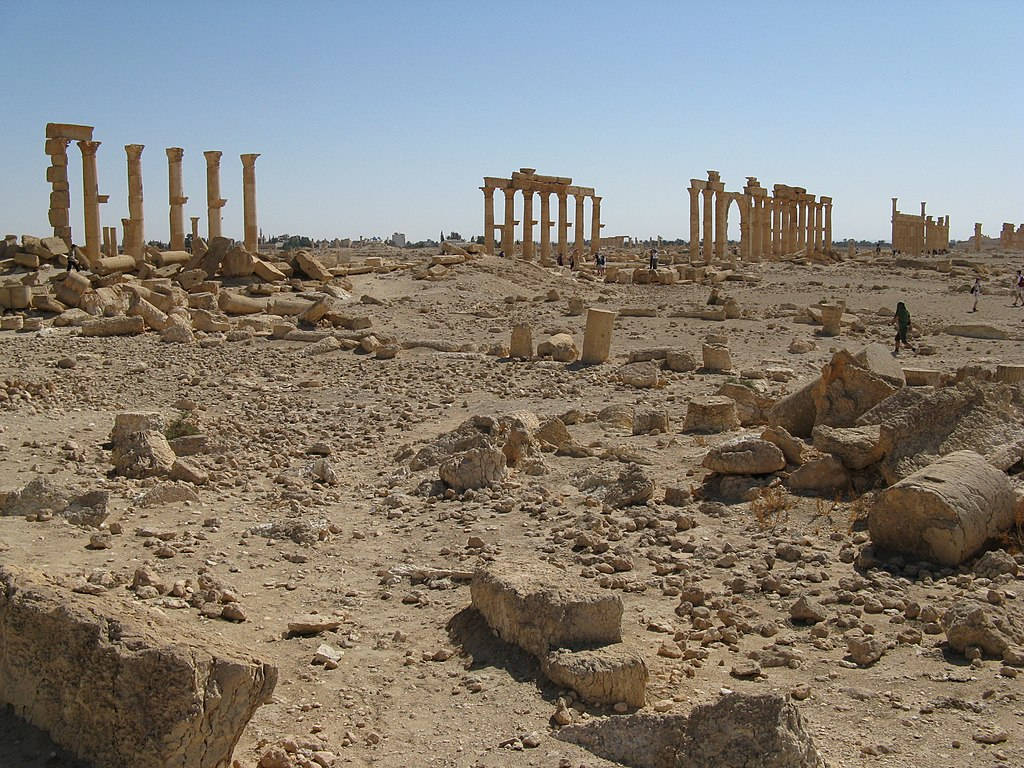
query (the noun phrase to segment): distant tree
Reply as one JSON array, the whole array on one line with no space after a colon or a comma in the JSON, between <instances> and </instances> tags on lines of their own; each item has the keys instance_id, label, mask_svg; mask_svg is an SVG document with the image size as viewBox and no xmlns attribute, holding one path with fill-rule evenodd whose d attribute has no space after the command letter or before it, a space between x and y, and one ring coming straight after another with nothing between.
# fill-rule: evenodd
<instances>
[{"instance_id":1,"label":"distant tree","mask_svg":"<svg viewBox=\"0 0 1024 768\"><path fill-rule=\"evenodd\" d=\"M160 241L152 240L147 242L146 244L159 250L168 250L169 245Z\"/></svg>"},{"instance_id":2,"label":"distant tree","mask_svg":"<svg viewBox=\"0 0 1024 768\"><path fill-rule=\"evenodd\" d=\"M454 231L448 232L448 237L447 239L455 241L462 241L462 237L460 233Z\"/></svg>"},{"instance_id":3,"label":"distant tree","mask_svg":"<svg viewBox=\"0 0 1024 768\"><path fill-rule=\"evenodd\" d=\"M292 235L283 240L282 250L290 250L302 248L308 248L313 246L312 240L308 237L296 235Z\"/></svg>"}]
</instances>

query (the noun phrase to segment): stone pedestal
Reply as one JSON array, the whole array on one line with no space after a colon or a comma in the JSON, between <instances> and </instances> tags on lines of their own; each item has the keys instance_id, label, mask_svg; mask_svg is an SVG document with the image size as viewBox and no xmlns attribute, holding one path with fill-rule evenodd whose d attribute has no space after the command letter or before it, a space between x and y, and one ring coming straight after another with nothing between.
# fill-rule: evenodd
<instances>
[{"instance_id":1,"label":"stone pedestal","mask_svg":"<svg viewBox=\"0 0 1024 768\"><path fill-rule=\"evenodd\" d=\"M132 223L130 229L126 234L126 252L138 261L143 258L145 245L144 228L143 193L141 155L145 145L129 144L124 147L127 157L128 195L129 218Z\"/></svg>"},{"instance_id":2,"label":"stone pedestal","mask_svg":"<svg viewBox=\"0 0 1024 768\"><path fill-rule=\"evenodd\" d=\"M222 219L221 209L227 201L221 198L220 186L219 169L222 152L218 151L204 151L207 164L207 196L208 218L208 230L209 240L222 236Z\"/></svg>"},{"instance_id":3,"label":"stone pedestal","mask_svg":"<svg viewBox=\"0 0 1024 768\"><path fill-rule=\"evenodd\" d=\"M256 200L255 160L261 155L256 153L240 154L243 170L243 210L244 232L244 249L253 254L258 252L258 231Z\"/></svg>"},{"instance_id":4,"label":"stone pedestal","mask_svg":"<svg viewBox=\"0 0 1024 768\"><path fill-rule=\"evenodd\" d=\"M829 304L820 306L822 322L821 335L830 337L839 336L841 333L841 321L844 310L843 305Z\"/></svg>"},{"instance_id":5,"label":"stone pedestal","mask_svg":"<svg viewBox=\"0 0 1024 768\"><path fill-rule=\"evenodd\" d=\"M582 362L589 364L599 364L605 362L609 357L615 317L617 313L610 311L591 308L587 310L587 319L583 343Z\"/></svg>"},{"instance_id":6,"label":"stone pedestal","mask_svg":"<svg viewBox=\"0 0 1024 768\"><path fill-rule=\"evenodd\" d=\"M720 344L706 344L702 345L703 369L707 371L718 372L727 372L732 370L730 351L727 346Z\"/></svg>"},{"instance_id":7,"label":"stone pedestal","mask_svg":"<svg viewBox=\"0 0 1024 768\"><path fill-rule=\"evenodd\" d=\"M516 324L512 329L510 343L510 357L514 359L531 359L534 355L534 351L531 326L527 324Z\"/></svg>"},{"instance_id":8,"label":"stone pedestal","mask_svg":"<svg viewBox=\"0 0 1024 768\"><path fill-rule=\"evenodd\" d=\"M165 150L168 161L168 177L170 244L170 250L184 250L185 233L184 224L184 205L188 199L183 193L182 170L183 148L172 147Z\"/></svg>"},{"instance_id":9,"label":"stone pedestal","mask_svg":"<svg viewBox=\"0 0 1024 768\"><path fill-rule=\"evenodd\" d=\"M690 432L705 432L714 433L728 431L738 428L740 424L735 401L728 397L722 396L696 397L689 402L683 427L683 431Z\"/></svg>"},{"instance_id":10,"label":"stone pedestal","mask_svg":"<svg viewBox=\"0 0 1024 768\"><path fill-rule=\"evenodd\" d=\"M96 153L102 142L94 141L78 141L77 143L82 155L83 181L83 196L85 231L85 238L84 255L90 267L96 264L101 257L100 198L98 191L98 183L96 157Z\"/></svg>"}]
</instances>

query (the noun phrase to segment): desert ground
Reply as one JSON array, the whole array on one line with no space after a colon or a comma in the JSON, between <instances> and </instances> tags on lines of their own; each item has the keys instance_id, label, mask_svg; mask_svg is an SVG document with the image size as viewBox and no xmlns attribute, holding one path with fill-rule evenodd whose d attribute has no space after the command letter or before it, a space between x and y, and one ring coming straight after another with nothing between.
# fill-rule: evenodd
<instances>
[{"instance_id":1,"label":"desert ground","mask_svg":"<svg viewBox=\"0 0 1024 768\"><path fill-rule=\"evenodd\" d=\"M772 404L819 377L837 353L881 344L891 367L925 370L921 399L977 384L1001 421L993 449L1013 450L1010 432L1024 437L1024 384L991 380L997 366L1024 366L1024 309L1012 306L1011 279L1024 254L991 249L909 259L866 251L823 264L801 259L720 266L670 284L637 284L491 255L447 258L427 271L432 253L383 252L370 271L336 277L332 298L361 328L253 314L226 316L227 326L170 343L157 331L105 337L81 335L89 317L22 311L43 318L42 329L0 331L0 488L8 493L0 523L0 563L33 573L71 600L114 614L131 605L169 643L178 633L236 647L278 670L277 686L243 731L232 758L243 768L306 766L616 766L629 760L563 739L564 728L637 712L635 705L590 702L546 677L536 656L497 636L471 602L471 581L479 568L558 571L566 584L620 598L622 645L642 657L648 673L641 711L684 715L731 692L780 695L798 710L820 758L829 766L1019 766L1024 764L1024 706L1015 655L952 648L942 618L957 601L972 601L1005 623L1005 636L1023 643L1021 516L984 545L1000 552L946 567L873 547L867 521L875 498L890 483L861 468L827 491L791 490L788 477L821 446L813 439L794 439L798 459L770 472L723 474L702 466L711 450L740 437L762 438ZM511 417L528 432L523 457L482 488L452 488L438 473L453 450L449 432L505 429ZM184 470L137 478L113 464L115 416L128 412L158 413L163 432L187 457ZM588 307L617 311L610 357L604 364L507 357L512 326L529 323L534 345L564 332L581 348ZM104 515L90 524L10 495L40 478L66 496L106 491ZM40 735L24 729L7 713L3 750L27 767L75 764ZM742 425L715 432L687 429L689 403L724 391L739 399ZM904 301L912 315L911 349L891 355L895 303ZM842 333L822 336L818 305L845 301ZM705 370L701 347L709 339L728 348L731 371ZM277 292L317 301L325 284L292 276ZM1024 486L1020 456L1001 467L1021 509ZM712 289L733 308L724 321L700 318ZM608 264L631 270L646 258L642 248L611 253ZM990 326L999 338L974 338L944 332L954 325ZM986 289L974 314L968 289L977 275ZM57 263L40 268L38 286L64 274ZM223 290L245 291L253 281L225 278ZM937 454L985 440L970 434ZM667 368L665 349L685 363Z\"/></svg>"}]
</instances>

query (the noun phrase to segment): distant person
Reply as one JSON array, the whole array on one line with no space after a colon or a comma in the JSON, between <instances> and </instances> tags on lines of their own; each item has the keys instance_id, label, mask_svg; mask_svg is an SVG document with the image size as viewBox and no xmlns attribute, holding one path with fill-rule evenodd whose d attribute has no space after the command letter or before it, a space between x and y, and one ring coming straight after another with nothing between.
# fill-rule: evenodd
<instances>
[{"instance_id":1,"label":"distant person","mask_svg":"<svg viewBox=\"0 0 1024 768\"><path fill-rule=\"evenodd\" d=\"M658 269L658 256L659 256L657 248L651 248L649 256L649 270L654 271Z\"/></svg>"},{"instance_id":2,"label":"distant person","mask_svg":"<svg viewBox=\"0 0 1024 768\"><path fill-rule=\"evenodd\" d=\"M70 246L69 252L67 256L67 262L66 273L70 273L72 269L78 272L82 271L82 267L76 255L76 246L72 243Z\"/></svg>"},{"instance_id":3,"label":"distant person","mask_svg":"<svg viewBox=\"0 0 1024 768\"><path fill-rule=\"evenodd\" d=\"M1012 306L1024 306L1024 272L1018 270L1014 279L1014 283L1013 287L1014 293L1014 301Z\"/></svg>"},{"instance_id":4,"label":"distant person","mask_svg":"<svg viewBox=\"0 0 1024 768\"><path fill-rule=\"evenodd\" d=\"M876 245L876 255L880 255L881 251L881 244L879 243L877 244Z\"/></svg>"},{"instance_id":5,"label":"distant person","mask_svg":"<svg viewBox=\"0 0 1024 768\"><path fill-rule=\"evenodd\" d=\"M595 255L595 261L597 273L600 275L605 275L605 256L599 250Z\"/></svg>"},{"instance_id":6,"label":"distant person","mask_svg":"<svg viewBox=\"0 0 1024 768\"><path fill-rule=\"evenodd\" d=\"M910 314L903 302L898 302L893 321L897 328L895 339L895 346L893 354L898 354L901 343L909 347L912 351L916 352L916 348L909 344L908 335L911 325L911 319Z\"/></svg>"},{"instance_id":7,"label":"distant person","mask_svg":"<svg viewBox=\"0 0 1024 768\"><path fill-rule=\"evenodd\" d=\"M574 271L576 263L577 251L573 250L570 254L569 263L569 269Z\"/></svg>"},{"instance_id":8,"label":"distant person","mask_svg":"<svg viewBox=\"0 0 1024 768\"><path fill-rule=\"evenodd\" d=\"M970 290L970 293L973 297L973 305L970 312L977 312L978 303L982 291L980 278L976 278L974 283Z\"/></svg>"}]
</instances>

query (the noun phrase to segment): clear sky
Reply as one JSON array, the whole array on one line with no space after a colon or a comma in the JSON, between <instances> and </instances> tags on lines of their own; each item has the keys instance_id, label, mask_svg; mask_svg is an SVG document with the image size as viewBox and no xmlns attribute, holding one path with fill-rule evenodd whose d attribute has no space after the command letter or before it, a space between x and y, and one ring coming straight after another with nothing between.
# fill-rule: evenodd
<instances>
[{"instance_id":1,"label":"clear sky","mask_svg":"<svg viewBox=\"0 0 1024 768\"><path fill-rule=\"evenodd\" d=\"M717 168L730 191L741 189L748 175L834 197L834 237L889 238L890 197L899 196L901 211L951 214L953 239L967 238L978 220L994 235L1004 221L1024 223L1024 95L1024 2L863 1L589 2L387 2L32 2L0 0L0 29L4 29L0 167L0 231L48 235L43 127L48 121L93 124L99 149L100 192L111 195L101 214L107 226L127 216L125 143L146 144L143 161L147 239L168 239L166 146L184 146L186 214L205 216L205 149L223 150L224 234L242 238L240 153L257 152L258 219L264 234L299 233L317 237L406 234L416 240L455 230L467 236L482 233L482 176L507 176L520 166L569 177L603 195L604 234L689 236L687 181ZM71 145L72 225L82 240L80 154Z\"/></svg>"}]
</instances>

